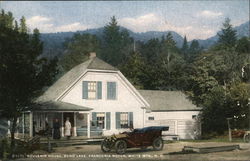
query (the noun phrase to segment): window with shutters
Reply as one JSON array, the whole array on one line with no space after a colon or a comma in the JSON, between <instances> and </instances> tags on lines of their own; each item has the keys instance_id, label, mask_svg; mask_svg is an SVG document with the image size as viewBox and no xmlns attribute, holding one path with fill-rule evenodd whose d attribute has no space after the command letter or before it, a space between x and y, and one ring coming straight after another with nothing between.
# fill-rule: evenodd
<instances>
[{"instance_id":1,"label":"window with shutters","mask_svg":"<svg viewBox=\"0 0 250 161\"><path fill-rule=\"evenodd\" d=\"M115 100L117 97L117 87L116 82L107 82L107 99L110 100Z\"/></svg>"},{"instance_id":2,"label":"window with shutters","mask_svg":"<svg viewBox=\"0 0 250 161\"><path fill-rule=\"evenodd\" d=\"M110 112L92 112L91 128L94 129L103 129L110 130Z\"/></svg>"},{"instance_id":3,"label":"window with shutters","mask_svg":"<svg viewBox=\"0 0 250 161\"><path fill-rule=\"evenodd\" d=\"M96 81L83 81L83 99L102 99L102 82Z\"/></svg>"},{"instance_id":4,"label":"window with shutters","mask_svg":"<svg viewBox=\"0 0 250 161\"><path fill-rule=\"evenodd\" d=\"M133 128L133 112L116 112L116 127L117 129L122 128Z\"/></svg>"}]
</instances>

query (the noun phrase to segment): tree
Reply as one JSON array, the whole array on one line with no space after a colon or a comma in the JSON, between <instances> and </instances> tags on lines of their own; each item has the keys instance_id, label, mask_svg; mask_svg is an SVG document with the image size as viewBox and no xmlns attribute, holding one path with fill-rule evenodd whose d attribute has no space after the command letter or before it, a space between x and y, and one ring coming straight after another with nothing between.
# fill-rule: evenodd
<instances>
[{"instance_id":1,"label":"tree","mask_svg":"<svg viewBox=\"0 0 250 161\"><path fill-rule=\"evenodd\" d=\"M218 33L219 38L218 43L221 45L223 45L227 47L234 47L236 43L237 39L236 34L236 29L235 31L230 23L230 19L228 18L226 18L224 24L223 22L223 26L221 30L221 33Z\"/></svg>"},{"instance_id":2,"label":"tree","mask_svg":"<svg viewBox=\"0 0 250 161\"><path fill-rule=\"evenodd\" d=\"M181 50L181 51L185 58L186 56L187 58L188 51L188 47L189 49L186 36L184 36L184 39L183 44Z\"/></svg>"},{"instance_id":3,"label":"tree","mask_svg":"<svg viewBox=\"0 0 250 161\"><path fill-rule=\"evenodd\" d=\"M242 53L250 53L250 38L244 37L243 37L239 39L236 44L236 51Z\"/></svg>"},{"instance_id":4,"label":"tree","mask_svg":"<svg viewBox=\"0 0 250 161\"><path fill-rule=\"evenodd\" d=\"M25 111L30 110L33 103L33 99L37 97L41 92L43 87L47 84L48 76L44 79L43 75L50 75L50 79L51 81L54 77L56 69L42 70L46 67L50 66L50 63L45 59L41 60L39 57L42 52L42 44L39 39L39 31L36 29L32 35L28 35L23 29L19 31L12 27L8 23L6 24L1 24L0 29L0 58L0 100L1 104L0 107L1 115L12 121L10 132L11 130L11 148L13 154L14 148L14 134L16 130L17 122L17 118L21 116L21 113ZM8 19L9 14L8 16L2 12L0 19ZM25 20L20 23L25 26Z\"/></svg>"},{"instance_id":5,"label":"tree","mask_svg":"<svg viewBox=\"0 0 250 161\"><path fill-rule=\"evenodd\" d=\"M191 60L191 62L200 54L202 49L201 48L198 41L197 40L193 40L190 45L189 52L189 57L188 58L190 62Z\"/></svg>"},{"instance_id":6,"label":"tree","mask_svg":"<svg viewBox=\"0 0 250 161\"><path fill-rule=\"evenodd\" d=\"M120 27L119 27L115 17L114 16L111 18L111 22L110 22L104 27L103 42L103 51L101 54L101 58L107 62L115 66L116 66L124 61L123 60L132 52L133 46L132 48L133 39L129 37L128 31L124 30L121 31Z\"/></svg>"},{"instance_id":7,"label":"tree","mask_svg":"<svg viewBox=\"0 0 250 161\"><path fill-rule=\"evenodd\" d=\"M146 71L145 73L146 67L145 60L141 55L139 52L133 52L129 57L128 59L120 68L122 72L130 81L136 88L140 88L139 89L144 87L144 83L145 77Z\"/></svg>"},{"instance_id":8,"label":"tree","mask_svg":"<svg viewBox=\"0 0 250 161\"><path fill-rule=\"evenodd\" d=\"M26 20L24 16L22 16L22 18L20 20L20 26L19 31L22 33L27 33L28 31L28 29L26 25Z\"/></svg>"},{"instance_id":9,"label":"tree","mask_svg":"<svg viewBox=\"0 0 250 161\"><path fill-rule=\"evenodd\" d=\"M69 70L73 67L83 62L83 61L88 59L90 51L91 52L95 52L98 54L99 54L100 46L100 42L98 39L95 35L88 34L84 34L76 33L72 38L65 41L64 46L65 50L65 54L64 55L60 61L60 64L63 68L63 72L65 72Z\"/></svg>"}]
</instances>

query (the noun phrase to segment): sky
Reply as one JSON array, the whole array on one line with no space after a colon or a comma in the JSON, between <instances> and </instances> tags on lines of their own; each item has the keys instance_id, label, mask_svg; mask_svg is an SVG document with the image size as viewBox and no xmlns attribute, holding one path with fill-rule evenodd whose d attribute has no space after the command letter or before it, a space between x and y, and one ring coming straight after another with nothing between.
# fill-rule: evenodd
<instances>
[{"instance_id":1,"label":"sky","mask_svg":"<svg viewBox=\"0 0 250 161\"><path fill-rule=\"evenodd\" d=\"M230 17L232 26L238 26L243 23L249 21L249 0L236 0L204 1L200 0L192 1L187 1L173 0L171 1L19 1L0 1L0 8L12 12L14 17L18 20L23 16L25 17L28 27L32 30L37 27L42 33L48 33L83 30L102 27L108 24L112 16L115 16L119 25L127 28L135 32L158 31L175 31L183 36L186 35L188 40L197 39L206 39L215 35L220 29L226 17Z\"/></svg>"}]
</instances>

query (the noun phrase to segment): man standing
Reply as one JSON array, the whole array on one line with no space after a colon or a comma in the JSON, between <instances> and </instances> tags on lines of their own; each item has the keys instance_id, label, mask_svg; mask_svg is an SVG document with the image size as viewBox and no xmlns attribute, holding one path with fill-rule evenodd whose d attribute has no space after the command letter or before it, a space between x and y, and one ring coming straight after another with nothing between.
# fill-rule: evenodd
<instances>
[{"instance_id":1,"label":"man standing","mask_svg":"<svg viewBox=\"0 0 250 161\"><path fill-rule=\"evenodd\" d=\"M71 124L69 120L69 117L67 117L65 124L65 136L67 136L67 139L70 139L71 133Z\"/></svg>"}]
</instances>

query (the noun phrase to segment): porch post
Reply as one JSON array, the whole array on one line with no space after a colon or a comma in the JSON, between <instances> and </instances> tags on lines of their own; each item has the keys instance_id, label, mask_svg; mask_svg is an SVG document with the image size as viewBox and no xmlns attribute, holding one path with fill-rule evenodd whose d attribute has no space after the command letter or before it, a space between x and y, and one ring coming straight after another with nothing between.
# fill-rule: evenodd
<instances>
[{"instance_id":1,"label":"porch post","mask_svg":"<svg viewBox=\"0 0 250 161\"><path fill-rule=\"evenodd\" d=\"M90 138L90 113L87 113L87 138Z\"/></svg>"},{"instance_id":2,"label":"porch post","mask_svg":"<svg viewBox=\"0 0 250 161\"><path fill-rule=\"evenodd\" d=\"M76 112L74 112L74 125L73 130L74 136L77 136L76 131Z\"/></svg>"},{"instance_id":3,"label":"porch post","mask_svg":"<svg viewBox=\"0 0 250 161\"><path fill-rule=\"evenodd\" d=\"M25 122L24 117L25 119L24 115L24 111L22 114L22 129L23 139L24 137L24 131L25 133L24 128Z\"/></svg>"},{"instance_id":4,"label":"porch post","mask_svg":"<svg viewBox=\"0 0 250 161\"><path fill-rule=\"evenodd\" d=\"M62 111L61 118L61 136L64 137L64 120L63 113Z\"/></svg>"},{"instance_id":5,"label":"porch post","mask_svg":"<svg viewBox=\"0 0 250 161\"><path fill-rule=\"evenodd\" d=\"M30 132L29 130L30 134L30 137L33 137L33 114L34 113L30 112L30 121L29 119L30 123Z\"/></svg>"},{"instance_id":6,"label":"porch post","mask_svg":"<svg viewBox=\"0 0 250 161\"><path fill-rule=\"evenodd\" d=\"M8 132L7 133L9 137L11 133L10 132L10 127L11 129L10 124L10 120L8 120Z\"/></svg>"},{"instance_id":7,"label":"porch post","mask_svg":"<svg viewBox=\"0 0 250 161\"><path fill-rule=\"evenodd\" d=\"M20 120L21 119L17 118L17 126L16 133L16 137L19 138L19 128Z\"/></svg>"}]
</instances>

